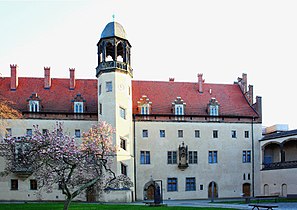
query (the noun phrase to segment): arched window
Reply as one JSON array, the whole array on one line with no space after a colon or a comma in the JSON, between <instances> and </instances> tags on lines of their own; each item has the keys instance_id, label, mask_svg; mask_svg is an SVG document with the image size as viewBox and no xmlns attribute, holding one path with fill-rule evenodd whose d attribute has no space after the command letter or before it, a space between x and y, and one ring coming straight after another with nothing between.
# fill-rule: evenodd
<instances>
[{"instance_id":1,"label":"arched window","mask_svg":"<svg viewBox=\"0 0 297 210\"><path fill-rule=\"evenodd\" d=\"M83 102L74 102L74 113L83 113Z\"/></svg>"},{"instance_id":2,"label":"arched window","mask_svg":"<svg viewBox=\"0 0 297 210\"><path fill-rule=\"evenodd\" d=\"M39 112L39 101L31 100L29 102L29 111L32 112Z\"/></svg>"}]
</instances>

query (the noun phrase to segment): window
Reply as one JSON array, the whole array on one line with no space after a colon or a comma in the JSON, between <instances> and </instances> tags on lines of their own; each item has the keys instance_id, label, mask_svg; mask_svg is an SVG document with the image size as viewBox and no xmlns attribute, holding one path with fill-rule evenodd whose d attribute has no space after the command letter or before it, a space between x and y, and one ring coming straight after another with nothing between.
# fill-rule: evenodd
<instances>
[{"instance_id":1,"label":"window","mask_svg":"<svg viewBox=\"0 0 297 210\"><path fill-rule=\"evenodd\" d=\"M250 180L250 173L248 173L248 180Z\"/></svg>"},{"instance_id":2,"label":"window","mask_svg":"<svg viewBox=\"0 0 297 210\"><path fill-rule=\"evenodd\" d=\"M249 138L249 131L245 131L244 133L244 137L247 138Z\"/></svg>"},{"instance_id":3,"label":"window","mask_svg":"<svg viewBox=\"0 0 297 210\"><path fill-rule=\"evenodd\" d=\"M99 114L102 115L102 105L103 104L99 103Z\"/></svg>"},{"instance_id":4,"label":"window","mask_svg":"<svg viewBox=\"0 0 297 210\"><path fill-rule=\"evenodd\" d=\"M33 179L31 179L30 182L30 190L37 190L37 180Z\"/></svg>"},{"instance_id":5,"label":"window","mask_svg":"<svg viewBox=\"0 0 297 210\"><path fill-rule=\"evenodd\" d=\"M29 111L32 112L39 112L39 101L31 100L29 102Z\"/></svg>"},{"instance_id":6,"label":"window","mask_svg":"<svg viewBox=\"0 0 297 210\"><path fill-rule=\"evenodd\" d=\"M243 180L246 180L246 176L244 172L243 176Z\"/></svg>"},{"instance_id":7,"label":"window","mask_svg":"<svg viewBox=\"0 0 297 210\"><path fill-rule=\"evenodd\" d=\"M11 190L18 190L18 180L16 179L11 179Z\"/></svg>"},{"instance_id":8,"label":"window","mask_svg":"<svg viewBox=\"0 0 297 210\"><path fill-rule=\"evenodd\" d=\"M106 82L106 92L112 92L112 82L110 81L108 82Z\"/></svg>"},{"instance_id":9,"label":"window","mask_svg":"<svg viewBox=\"0 0 297 210\"><path fill-rule=\"evenodd\" d=\"M42 135L44 136L48 136L48 129L42 129Z\"/></svg>"},{"instance_id":10,"label":"window","mask_svg":"<svg viewBox=\"0 0 297 210\"><path fill-rule=\"evenodd\" d=\"M232 130L231 133L231 137L233 138L237 138L236 131L237 130Z\"/></svg>"},{"instance_id":11,"label":"window","mask_svg":"<svg viewBox=\"0 0 297 210\"><path fill-rule=\"evenodd\" d=\"M210 113L209 112L210 116L218 116L219 114L218 115L219 111L219 106L217 105L210 105L209 109Z\"/></svg>"},{"instance_id":12,"label":"window","mask_svg":"<svg viewBox=\"0 0 297 210\"><path fill-rule=\"evenodd\" d=\"M126 150L126 140L124 138L120 138L121 142L120 140L120 147L125 150Z\"/></svg>"},{"instance_id":13,"label":"window","mask_svg":"<svg viewBox=\"0 0 297 210\"><path fill-rule=\"evenodd\" d=\"M213 130L213 138L218 138L218 130Z\"/></svg>"},{"instance_id":14,"label":"window","mask_svg":"<svg viewBox=\"0 0 297 210\"><path fill-rule=\"evenodd\" d=\"M144 115L148 115L149 113L149 104L146 104L142 106L141 109L141 114Z\"/></svg>"},{"instance_id":15,"label":"window","mask_svg":"<svg viewBox=\"0 0 297 210\"><path fill-rule=\"evenodd\" d=\"M198 155L197 151L189 151L189 164L197 164L198 162Z\"/></svg>"},{"instance_id":16,"label":"window","mask_svg":"<svg viewBox=\"0 0 297 210\"><path fill-rule=\"evenodd\" d=\"M203 190L203 185L200 185L200 190Z\"/></svg>"},{"instance_id":17,"label":"window","mask_svg":"<svg viewBox=\"0 0 297 210\"><path fill-rule=\"evenodd\" d=\"M182 104L175 104L175 115L184 115L184 105Z\"/></svg>"},{"instance_id":18,"label":"window","mask_svg":"<svg viewBox=\"0 0 297 210\"><path fill-rule=\"evenodd\" d=\"M160 136L161 138L165 138L165 130L160 130Z\"/></svg>"},{"instance_id":19,"label":"window","mask_svg":"<svg viewBox=\"0 0 297 210\"><path fill-rule=\"evenodd\" d=\"M200 130L195 130L195 138L200 138Z\"/></svg>"},{"instance_id":20,"label":"window","mask_svg":"<svg viewBox=\"0 0 297 210\"><path fill-rule=\"evenodd\" d=\"M217 157L219 156L217 154L219 153L216 151L209 151L209 155L208 162L212 164L215 163L219 162L218 161Z\"/></svg>"},{"instance_id":21,"label":"window","mask_svg":"<svg viewBox=\"0 0 297 210\"><path fill-rule=\"evenodd\" d=\"M80 138L81 136L81 134L80 129L75 129L75 138Z\"/></svg>"},{"instance_id":22,"label":"window","mask_svg":"<svg viewBox=\"0 0 297 210\"><path fill-rule=\"evenodd\" d=\"M100 84L98 89L100 89L98 91L100 96L102 92L102 85Z\"/></svg>"},{"instance_id":23,"label":"window","mask_svg":"<svg viewBox=\"0 0 297 210\"><path fill-rule=\"evenodd\" d=\"M121 164L121 174L128 176L127 175L127 165L126 165L122 163Z\"/></svg>"},{"instance_id":24,"label":"window","mask_svg":"<svg viewBox=\"0 0 297 210\"><path fill-rule=\"evenodd\" d=\"M183 130L178 130L178 138L183 138Z\"/></svg>"},{"instance_id":25,"label":"window","mask_svg":"<svg viewBox=\"0 0 297 210\"><path fill-rule=\"evenodd\" d=\"M177 191L177 178L168 178L167 181L167 190L168 192Z\"/></svg>"},{"instance_id":26,"label":"window","mask_svg":"<svg viewBox=\"0 0 297 210\"><path fill-rule=\"evenodd\" d=\"M12 135L12 129L10 128L6 128L6 137L11 137Z\"/></svg>"},{"instance_id":27,"label":"window","mask_svg":"<svg viewBox=\"0 0 297 210\"><path fill-rule=\"evenodd\" d=\"M196 191L196 184L195 177L189 177L191 178L186 178L186 191Z\"/></svg>"},{"instance_id":28,"label":"window","mask_svg":"<svg viewBox=\"0 0 297 210\"><path fill-rule=\"evenodd\" d=\"M32 136L32 129L26 129L26 135L28 136Z\"/></svg>"},{"instance_id":29,"label":"window","mask_svg":"<svg viewBox=\"0 0 297 210\"><path fill-rule=\"evenodd\" d=\"M74 102L74 113L83 113L83 102Z\"/></svg>"},{"instance_id":30,"label":"window","mask_svg":"<svg viewBox=\"0 0 297 210\"><path fill-rule=\"evenodd\" d=\"M121 107L120 108L120 114L121 118L126 119L126 109L125 109Z\"/></svg>"},{"instance_id":31,"label":"window","mask_svg":"<svg viewBox=\"0 0 297 210\"><path fill-rule=\"evenodd\" d=\"M177 164L177 152L175 151L168 151L167 154L167 163L170 164Z\"/></svg>"},{"instance_id":32,"label":"window","mask_svg":"<svg viewBox=\"0 0 297 210\"><path fill-rule=\"evenodd\" d=\"M150 151L141 151L140 154L140 164L150 164Z\"/></svg>"},{"instance_id":33,"label":"window","mask_svg":"<svg viewBox=\"0 0 297 210\"><path fill-rule=\"evenodd\" d=\"M250 163L251 161L251 151L249 150L245 151L243 151L242 159L243 163Z\"/></svg>"},{"instance_id":34,"label":"window","mask_svg":"<svg viewBox=\"0 0 297 210\"><path fill-rule=\"evenodd\" d=\"M149 137L148 136L148 130L144 129L146 130L142 130L142 136L145 138Z\"/></svg>"}]
</instances>

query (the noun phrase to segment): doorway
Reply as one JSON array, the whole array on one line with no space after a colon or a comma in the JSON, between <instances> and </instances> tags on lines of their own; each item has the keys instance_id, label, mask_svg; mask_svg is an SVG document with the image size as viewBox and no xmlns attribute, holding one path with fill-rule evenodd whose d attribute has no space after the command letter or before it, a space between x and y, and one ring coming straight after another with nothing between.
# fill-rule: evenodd
<instances>
[{"instance_id":1,"label":"doorway","mask_svg":"<svg viewBox=\"0 0 297 210\"><path fill-rule=\"evenodd\" d=\"M216 183L214 182L210 182L208 188L208 198L212 198L212 194L214 197L214 198L218 198L218 187ZM213 192L212 190L213 188Z\"/></svg>"},{"instance_id":2,"label":"doorway","mask_svg":"<svg viewBox=\"0 0 297 210\"><path fill-rule=\"evenodd\" d=\"M249 183L244 183L242 187L242 191L244 195L245 196L250 197L251 195L251 184Z\"/></svg>"}]
</instances>

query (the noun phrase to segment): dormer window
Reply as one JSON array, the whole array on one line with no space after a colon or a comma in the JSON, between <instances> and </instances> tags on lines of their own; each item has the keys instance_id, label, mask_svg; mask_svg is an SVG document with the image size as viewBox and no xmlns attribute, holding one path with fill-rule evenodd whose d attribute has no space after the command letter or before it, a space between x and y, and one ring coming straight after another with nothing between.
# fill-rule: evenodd
<instances>
[{"instance_id":1,"label":"dormer window","mask_svg":"<svg viewBox=\"0 0 297 210\"><path fill-rule=\"evenodd\" d=\"M81 95L82 94L77 94L71 102L73 102L73 109L74 113L84 113L86 105L85 104L86 101L84 99Z\"/></svg>"},{"instance_id":2,"label":"dormer window","mask_svg":"<svg viewBox=\"0 0 297 210\"><path fill-rule=\"evenodd\" d=\"M39 112L40 110L41 105L40 103L41 101L38 95L36 94L38 93L32 93L32 94L29 98L28 100L27 98L28 104L28 108L30 112Z\"/></svg>"},{"instance_id":3,"label":"dormer window","mask_svg":"<svg viewBox=\"0 0 297 210\"><path fill-rule=\"evenodd\" d=\"M147 115L151 114L152 105L152 101L151 103L149 99L146 95L143 95L137 103L138 103L138 107L139 113L143 115Z\"/></svg>"},{"instance_id":4,"label":"dormer window","mask_svg":"<svg viewBox=\"0 0 297 210\"><path fill-rule=\"evenodd\" d=\"M178 115L184 115L185 113L185 109L186 103L184 103L184 101L180 98L182 97L177 97L175 101L172 104L172 106L173 114Z\"/></svg>"},{"instance_id":5,"label":"dormer window","mask_svg":"<svg viewBox=\"0 0 297 210\"><path fill-rule=\"evenodd\" d=\"M219 114L219 106L220 106L218 102L215 98L211 98L209 103L208 106L208 112L210 116L218 116Z\"/></svg>"},{"instance_id":6,"label":"dormer window","mask_svg":"<svg viewBox=\"0 0 297 210\"><path fill-rule=\"evenodd\" d=\"M74 102L74 113L83 113L83 102Z\"/></svg>"},{"instance_id":7,"label":"dormer window","mask_svg":"<svg viewBox=\"0 0 297 210\"><path fill-rule=\"evenodd\" d=\"M39 112L39 101L38 101L33 100L29 101L29 111L32 112Z\"/></svg>"}]
</instances>

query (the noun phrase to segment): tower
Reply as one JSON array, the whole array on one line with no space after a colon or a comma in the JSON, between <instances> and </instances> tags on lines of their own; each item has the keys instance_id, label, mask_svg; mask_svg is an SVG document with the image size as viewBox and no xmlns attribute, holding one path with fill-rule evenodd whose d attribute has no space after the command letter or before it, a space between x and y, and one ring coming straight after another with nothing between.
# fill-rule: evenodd
<instances>
[{"instance_id":1,"label":"tower","mask_svg":"<svg viewBox=\"0 0 297 210\"><path fill-rule=\"evenodd\" d=\"M134 178L134 153L132 113L132 93L131 82L133 75L133 71L130 65L130 53L131 45L127 39L125 31L121 24L114 22L110 22L105 27L101 35L101 37L97 45L98 49L98 65L96 69L96 76L98 79L98 118L111 124L115 128L116 132L113 137L114 144L118 147L117 154L115 158L113 168L117 175L122 174L126 174L133 182Z\"/></svg>"}]
</instances>

